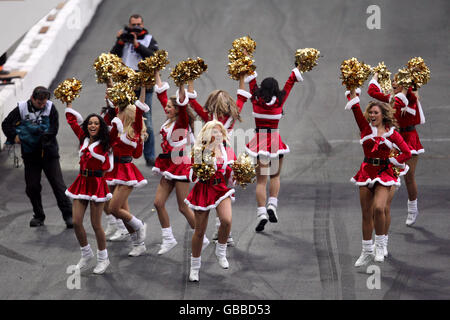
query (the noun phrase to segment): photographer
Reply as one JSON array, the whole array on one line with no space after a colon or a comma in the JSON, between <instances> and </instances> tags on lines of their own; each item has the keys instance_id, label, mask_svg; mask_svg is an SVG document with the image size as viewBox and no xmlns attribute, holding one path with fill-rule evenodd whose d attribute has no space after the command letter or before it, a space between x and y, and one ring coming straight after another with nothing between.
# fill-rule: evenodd
<instances>
[{"instance_id":1,"label":"photographer","mask_svg":"<svg viewBox=\"0 0 450 320\"><path fill-rule=\"evenodd\" d=\"M134 70L138 70L138 63L142 60L154 54L154 52L158 50L158 45L155 39L148 32L144 27L142 15L134 14L129 19L129 24L117 33L117 39L115 44L111 51L111 53L115 54L121 58L126 65ZM146 161L147 166L153 166L155 161L154 138L152 123L152 99L153 87L148 87L146 90L145 103L150 107L149 111L144 113L145 123L147 129L148 139L145 141L143 154ZM136 95L140 96L140 89L136 91Z\"/></svg>"},{"instance_id":2,"label":"photographer","mask_svg":"<svg viewBox=\"0 0 450 320\"><path fill-rule=\"evenodd\" d=\"M53 104L49 99L51 94L47 88L40 86L35 88L29 101L18 102L18 106L9 113L2 123L2 129L7 138L10 143L16 143L21 145L21 150L25 171L26 193L30 200L33 208L34 215L30 223L30 227L35 227L44 225L45 216L42 204L41 191L41 173L44 172L51 186L57 200L57 204L65 221L67 228L73 228L72 219L72 208L71 201L66 197L65 193L66 187L63 178L59 161L58 144L56 138L59 126L58 112Z\"/></svg>"}]
</instances>

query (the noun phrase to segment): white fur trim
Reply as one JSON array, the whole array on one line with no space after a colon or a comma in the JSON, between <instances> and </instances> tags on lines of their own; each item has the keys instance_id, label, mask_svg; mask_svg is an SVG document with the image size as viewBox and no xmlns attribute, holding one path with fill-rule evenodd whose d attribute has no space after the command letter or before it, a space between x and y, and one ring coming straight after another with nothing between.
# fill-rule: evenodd
<instances>
[{"instance_id":1,"label":"white fur trim","mask_svg":"<svg viewBox=\"0 0 450 320\"><path fill-rule=\"evenodd\" d=\"M123 180L114 179L112 180L108 180L106 181L108 185L113 185L111 186L118 185L122 185L131 186L135 188L139 188L144 186L149 182L145 179L144 179L139 182L136 180L125 181Z\"/></svg>"},{"instance_id":2,"label":"white fur trim","mask_svg":"<svg viewBox=\"0 0 450 320\"><path fill-rule=\"evenodd\" d=\"M113 171L114 167L114 157L113 152L109 152L108 155L110 166L108 170L105 172L109 172Z\"/></svg>"},{"instance_id":3,"label":"white fur trim","mask_svg":"<svg viewBox=\"0 0 450 320\"><path fill-rule=\"evenodd\" d=\"M398 162L396 158L392 157L390 157L389 160L392 164L398 167L403 169L405 168L405 164L402 164Z\"/></svg>"},{"instance_id":4,"label":"white fur trim","mask_svg":"<svg viewBox=\"0 0 450 320\"><path fill-rule=\"evenodd\" d=\"M191 167L189 174L189 180L194 183L198 182L199 179L198 178L195 180L193 180L193 170Z\"/></svg>"},{"instance_id":5,"label":"white fur trim","mask_svg":"<svg viewBox=\"0 0 450 320\"><path fill-rule=\"evenodd\" d=\"M135 106L142 110L144 112L148 112L150 109L148 105L144 103L143 104L140 100L136 100L135 102Z\"/></svg>"},{"instance_id":6,"label":"white fur trim","mask_svg":"<svg viewBox=\"0 0 450 320\"><path fill-rule=\"evenodd\" d=\"M90 145L89 146L88 148L92 156L103 163L104 163L106 159L105 156L95 153L94 149L100 144L100 141L96 141Z\"/></svg>"},{"instance_id":7,"label":"white fur trim","mask_svg":"<svg viewBox=\"0 0 450 320\"><path fill-rule=\"evenodd\" d=\"M246 76L244 79L244 82L247 83L251 82L254 78L255 80L257 76L257 72L255 70L254 74Z\"/></svg>"},{"instance_id":8,"label":"white fur trim","mask_svg":"<svg viewBox=\"0 0 450 320\"><path fill-rule=\"evenodd\" d=\"M401 108L402 113L404 111L405 111L413 115L414 117L416 114L416 110L413 109L409 107L405 107Z\"/></svg>"},{"instance_id":9,"label":"white fur trim","mask_svg":"<svg viewBox=\"0 0 450 320\"><path fill-rule=\"evenodd\" d=\"M358 186L367 186L370 188L372 188L376 182L377 182L384 186L391 186L395 185L396 186L401 186L400 179L397 178L397 181L393 180L386 182L383 181L378 177L374 179L370 179L370 178L363 182L358 182L353 178L350 179L351 182Z\"/></svg>"},{"instance_id":10,"label":"white fur trim","mask_svg":"<svg viewBox=\"0 0 450 320\"><path fill-rule=\"evenodd\" d=\"M355 90L357 95L360 95L361 93L361 89L360 88L356 88L356 90ZM345 96L348 97L346 96L350 94L350 91L348 90L345 91Z\"/></svg>"},{"instance_id":11,"label":"white fur trim","mask_svg":"<svg viewBox=\"0 0 450 320\"><path fill-rule=\"evenodd\" d=\"M189 102L188 92L185 88L184 90L185 94L185 98L183 102L180 102L179 99L179 89L177 89L176 94L176 101L179 106L184 106L188 104Z\"/></svg>"},{"instance_id":12,"label":"white fur trim","mask_svg":"<svg viewBox=\"0 0 450 320\"><path fill-rule=\"evenodd\" d=\"M406 96L401 92L398 93L394 96L397 97L403 102L405 106L408 106L409 102Z\"/></svg>"},{"instance_id":13,"label":"white fur trim","mask_svg":"<svg viewBox=\"0 0 450 320\"><path fill-rule=\"evenodd\" d=\"M233 120L232 116L229 116L226 122L223 124L226 130L227 128L227 131L230 127L233 121Z\"/></svg>"},{"instance_id":14,"label":"white fur trim","mask_svg":"<svg viewBox=\"0 0 450 320\"><path fill-rule=\"evenodd\" d=\"M248 99L252 97L252 95L248 92L242 89L238 89L237 91L237 95L240 95Z\"/></svg>"},{"instance_id":15,"label":"white fur trim","mask_svg":"<svg viewBox=\"0 0 450 320\"><path fill-rule=\"evenodd\" d=\"M378 87L379 90L382 91L381 87L378 82L374 79L371 79L369 83L369 87L372 83L373 84L377 87Z\"/></svg>"},{"instance_id":16,"label":"white fur trim","mask_svg":"<svg viewBox=\"0 0 450 320\"><path fill-rule=\"evenodd\" d=\"M190 99L196 99L197 97L197 93L194 89L194 92L189 92L188 90L187 95L187 97Z\"/></svg>"},{"instance_id":17,"label":"white fur trim","mask_svg":"<svg viewBox=\"0 0 450 320\"><path fill-rule=\"evenodd\" d=\"M79 154L80 159L83 154L83 152L88 146L89 142L89 138L86 137L83 142L83 145L80 147Z\"/></svg>"},{"instance_id":18,"label":"white fur trim","mask_svg":"<svg viewBox=\"0 0 450 320\"><path fill-rule=\"evenodd\" d=\"M356 97L352 99L346 104L345 109L346 110L350 110L352 107L353 106L360 102L360 101L359 97Z\"/></svg>"},{"instance_id":19,"label":"white fur trim","mask_svg":"<svg viewBox=\"0 0 450 320\"><path fill-rule=\"evenodd\" d=\"M299 70L297 69L299 68L295 68L291 71L294 72L295 75L298 82L302 82L303 80L303 78Z\"/></svg>"},{"instance_id":20,"label":"white fur trim","mask_svg":"<svg viewBox=\"0 0 450 320\"><path fill-rule=\"evenodd\" d=\"M387 132L380 136L386 139L379 144L381 144L385 143L388 147L390 149L392 149L392 146L393 148L395 144L388 140L386 138L390 137L394 132L394 127L390 127L392 128ZM367 139L372 139L378 136L378 129L369 123L370 128L371 126L372 134L367 135L360 139L360 144L362 145L364 141L369 140Z\"/></svg>"},{"instance_id":21,"label":"white fur trim","mask_svg":"<svg viewBox=\"0 0 450 320\"><path fill-rule=\"evenodd\" d=\"M108 105L112 108L116 108L115 107L111 100L109 99L107 99L107 101Z\"/></svg>"},{"instance_id":22,"label":"white fur trim","mask_svg":"<svg viewBox=\"0 0 450 320\"><path fill-rule=\"evenodd\" d=\"M406 175L409 170L409 166L406 164L405 163L405 168L402 170L401 171L399 174L399 176L403 176Z\"/></svg>"},{"instance_id":23,"label":"white fur trim","mask_svg":"<svg viewBox=\"0 0 450 320\"><path fill-rule=\"evenodd\" d=\"M107 194L105 198L99 198L96 196L83 195L83 194L76 195L71 193L67 190L65 192L66 196L71 197L69 198L76 199L85 200L97 202L105 202L110 200L111 198L112 200L112 194L110 193Z\"/></svg>"},{"instance_id":24,"label":"white fur trim","mask_svg":"<svg viewBox=\"0 0 450 320\"><path fill-rule=\"evenodd\" d=\"M133 147L134 148L138 147L137 146L137 143L134 141L132 141L127 138L126 134L122 134L120 137L120 140L124 143Z\"/></svg>"},{"instance_id":25,"label":"white fur trim","mask_svg":"<svg viewBox=\"0 0 450 320\"><path fill-rule=\"evenodd\" d=\"M157 94L159 94L169 89L170 87L168 83L167 82L163 82L161 87L158 87L155 83L154 90Z\"/></svg>"},{"instance_id":26,"label":"white fur trim","mask_svg":"<svg viewBox=\"0 0 450 320\"><path fill-rule=\"evenodd\" d=\"M235 192L235 190L234 189L230 189L230 190L217 200L214 204L210 205L207 207L196 206L192 204L186 199L184 201L191 209L201 211L207 211L213 209L214 209L225 199L229 197L230 197L232 202L236 201L233 195Z\"/></svg>"},{"instance_id":27,"label":"white fur trim","mask_svg":"<svg viewBox=\"0 0 450 320\"><path fill-rule=\"evenodd\" d=\"M81 125L83 122L83 118L80 113L75 110L71 108L66 107L65 109L65 113L69 113L75 116L77 120L78 125Z\"/></svg>"},{"instance_id":28,"label":"white fur trim","mask_svg":"<svg viewBox=\"0 0 450 320\"><path fill-rule=\"evenodd\" d=\"M123 133L123 124L121 120L117 117L114 117L112 121L111 120L111 124L116 124L118 132L119 132L119 134Z\"/></svg>"},{"instance_id":29,"label":"white fur trim","mask_svg":"<svg viewBox=\"0 0 450 320\"><path fill-rule=\"evenodd\" d=\"M417 100L418 110L419 108L420 120L420 124L424 124L425 122L425 118L421 104L419 100Z\"/></svg>"},{"instance_id":30,"label":"white fur trim","mask_svg":"<svg viewBox=\"0 0 450 320\"><path fill-rule=\"evenodd\" d=\"M258 156L264 156L272 158L276 158L280 155L283 154L287 154L291 151L290 150L288 145L286 145L286 149L280 149L275 153L271 153L267 151L260 150L258 153L254 152L251 150L246 146L245 148L247 153L251 156L255 158Z\"/></svg>"},{"instance_id":31,"label":"white fur trim","mask_svg":"<svg viewBox=\"0 0 450 320\"><path fill-rule=\"evenodd\" d=\"M282 115L281 113L279 114L263 114L252 112L253 117L255 118L264 119L277 120L281 119Z\"/></svg>"},{"instance_id":32,"label":"white fur trim","mask_svg":"<svg viewBox=\"0 0 450 320\"><path fill-rule=\"evenodd\" d=\"M277 97L276 99L276 96L273 96L270 102L265 104L268 106L269 106L273 105L276 101Z\"/></svg>"},{"instance_id":33,"label":"white fur trim","mask_svg":"<svg viewBox=\"0 0 450 320\"><path fill-rule=\"evenodd\" d=\"M426 152L425 151L424 149L420 149L418 150L410 150L411 154L416 155Z\"/></svg>"}]
</instances>

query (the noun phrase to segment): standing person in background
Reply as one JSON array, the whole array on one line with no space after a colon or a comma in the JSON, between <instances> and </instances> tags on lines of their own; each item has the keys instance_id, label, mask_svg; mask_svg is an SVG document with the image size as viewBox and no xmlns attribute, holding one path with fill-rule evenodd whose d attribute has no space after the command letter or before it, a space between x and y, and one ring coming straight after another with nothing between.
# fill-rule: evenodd
<instances>
[{"instance_id":1,"label":"standing person in background","mask_svg":"<svg viewBox=\"0 0 450 320\"><path fill-rule=\"evenodd\" d=\"M158 45L155 39L144 27L143 18L138 14L132 14L129 19L129 24L125 28L118 31L116 43L110 52L122 58L124 64L136 71L138 70L138 63L142 60L153 55L158 49ZM152 122L152 101L153 87L148 87L146 90L145 103L149 106L150 110L144 113L145 124L147 128L148 139L145 141L143 153L147 166L153 166L155 163L155 159L154 136ZM136 96L140 96L140 89L136 89Z\"/></svg>"},{"instance_id":2,"label":"standing person in background","mask_svg":"<svg viewBox=\"0 0 450 320\"><path fill-rule=\"evenodd\" d=\"M72 204L65 194L66 186L63 179L59 159L59 147L56 138L59 127L59 122L58 113L53 103L49 100L51 95L50 91L46 88L42 86L38 86L33 91L32 95L28 101L18 102L18 106L9 113L2 123L2 128L9 142L14 143L21 144L22 157L24 162L25 172L26 193L30 200L33 207L34 215L30 222L30 227L36 227L44 225L45 216L42 201L41 193L42 187L40 181L43 170L51 186L67 228L73 228L72 217Z\"/></svg>"}]
</instances>

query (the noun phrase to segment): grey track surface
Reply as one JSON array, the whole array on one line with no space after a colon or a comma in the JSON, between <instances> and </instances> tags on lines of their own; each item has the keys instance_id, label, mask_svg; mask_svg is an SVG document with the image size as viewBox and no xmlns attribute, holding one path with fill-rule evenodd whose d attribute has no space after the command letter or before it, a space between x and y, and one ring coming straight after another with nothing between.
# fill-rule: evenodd
<instances>
[{"instance_id":1,"label":"grey track surface","mask_svg":"<svg viewBox=\"0 0 450 320\"><path fill-rule=\"evenodd\" d=\"M305 81L294 87L285 108L285 116L280 123L282 136L291 149L283 168L281 193L279 199L279 224L267 224L264 233L254 233L256 205L253 186L237 190L232 230L237 246L227 250L231 268L225 272L217 265L212 244L202 255L201 282L194 284L188 282L191 233L184 218L178 212L174 196L170 198L167 205L178 246L166 255L157 256L161 232L156 213L152 208L158 178L152 175L142 159L135 161L150 184L130 195L131 211L148 224L147 255L133 259L126 257L129 247L126 243L108 243L111 265L106 275L97 276L87 273L82 275L80 290L68 290L66 268L79 260L79 248L73 232L65 228L49 185L43 178L43 195L47 218L45 227L30 230L31 206L24 192L23 168L13 169L11 160L6 151L0 153L0 299L301 299L450 299L450 222L450 175L447 170L450 156L449 120L450 98L449 20L450 4L447 0L421 1L271 1L267 0L197 1L156 0L151 2L135 0L119 1L105 0L81 39L70 53L53 84L52 89L64 78L75 77L83 81L83 92L73 106L84 115L98 111L103 104L104 86L96 84L92 64L96 56L111 49L117 31L134 11L143 14L147 26L162 48L168 51L172 67L183 58L201 56L209 66L208 72L195 84L202 103L213 89L222 88L234 94L238 84L226 76L227 52L235 38L248 34L258 42L255 56L259 81L271 75L283 83L292 68L295 48L317 47L323 55L316 69L304 75ZM358 131L351 112L344 111L346 100L338 77L340 61L354 56L374 65L383 60L394 73L412 56L422 56L431 68L432 80L420 91L427 122L418 129L426 151L420 158L417 171L420 216L414 228L405 227L407 193L403 185L392 203L392 223L390 235L390 257L381 266L381 290L368 290L366 268L355 269L353 265L361 250L361 216L357 188L348 182L361 163L362 151L358 142ZM77 168L77 142L65 121L63 107L57 102L60 112L60 143L65 181L68 186L75 178ZM377 3L381 9L381 30L366 29L366 7ZM157 133L165 115L154 97L153 121ZM252 129L251 105L247 103L242 114L245 121L237 127ZM85 221L91 246L96 247L94 235L87 217ZM214 213L210 214L208 237L213 233ZM361 97L363 106L369 100L365 86ZM160 151L160 138L156 136L156 152ZM163 78L167 79L168 70L164 70Z\"/></svg>"}]
</instances>

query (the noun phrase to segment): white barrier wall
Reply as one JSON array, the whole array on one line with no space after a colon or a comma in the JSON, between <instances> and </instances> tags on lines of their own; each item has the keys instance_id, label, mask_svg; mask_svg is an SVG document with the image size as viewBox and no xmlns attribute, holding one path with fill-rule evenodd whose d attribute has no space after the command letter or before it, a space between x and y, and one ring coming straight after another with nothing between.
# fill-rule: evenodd
<instances>
[{"instance_id":1,"label":"white barrier wall","mask_svg":"<svg viewBox=\"0 0 450 320\"><path fill-rule=\"evenodd\" d=\"M14 84L3 87L0 91L0 121L2 121L17 104L17 102L29 99L33 89L37 86L42 85L48 87L58 72L65 59L67 54L80 37L90 22L98 6L103 0L67 0L62 8L57 8L53 9L35 25L31 28L12 55L8 59L5 65L5 70L20 71L28 72L23 79L13 79ZM3 148L6 138L0 129L0 148ZM48 27L47 33L38 33L44 27ZM47 17L54 15L56 18L52 21L48 21Z\"/></svg>"}]
</instances>

